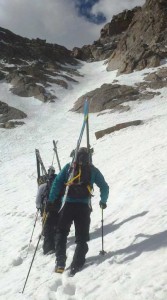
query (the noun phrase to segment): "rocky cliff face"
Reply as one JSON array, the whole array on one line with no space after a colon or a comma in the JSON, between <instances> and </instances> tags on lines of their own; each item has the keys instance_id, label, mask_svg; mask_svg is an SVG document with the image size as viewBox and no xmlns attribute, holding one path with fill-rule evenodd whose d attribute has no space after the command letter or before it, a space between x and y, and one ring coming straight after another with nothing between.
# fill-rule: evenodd
<instances>
[{"instance_id":1,"label":"rocky cliff face","mask_svg":"<svg viewBox=\"0 0 167 300\"><path fill-rule=\"evenodd\" d=\"M132 10L125 10L121 13L117 15L113 16L113 18L110 23L107 23L101 30L100 34L100 38L96 41L94 41L93 45L86 45L81 48L75 47L72 52L72 56L79 59L87 61L97 61L106 59L110 57L110 56L116 48L118 43L129 26L133 18L135 13L141 8L137 7Z\"/></svg>"},{"instance_id":2,"label":"rocky cliff face","mask_svg":"<svg viewBox=\"0 0 167 300\"><path fill-rule=\"evenodd\" d=\"M54 83L67 90L68 82L72 81L77 82L73 78L73 74L80 76L74 68L78 63L71 55L71 51L62 46L46 43L46 40L36 39L29 40L31 39L21 37L4 28L0 28L0 80L5 79L12 84L11 91L18 96L27 97L33 96L44 102L49 101L53 101L57 98L56 94L51 92L49 87ZM64 65L68 64L68 68Z\"/></svg>"},{"instance_id":3,"label":"rocky cliff face","mask_svg":"<svg viewBox=\"0 0 167 300\"><path fill-rule=\"evenodd\" d=\"M118 43L116 48L112 54L109 59L108 64L107 70L119 69L119 73L129 73L135 70L140 70L149 67L156 67L160 65L162 60L167 56L167 47L166 49L167 41L167 0L146 0L145 5L141 9L136 11L130 24L128 28Z\"/></svg>"},{"instance_id":4,"label":"rocky cliff face","mask_svg":"<svg viewBox=\"0 0 167 300\"><path fill-rule=\"evenodd\" d=\"M146 4L141 7L137 7L132 10L127 10L113 17L110 23L106 24L101 31L100 38L91 45L87 45L80 48L75 47L72 52L72 56L79 59L89 61L95 61L108 59L107 71L118 69L118 73L129 73L135 70L140 70L149 67L156 67L160 65L162 61L167 55L167 0L146 0Z\"/></svg>"}]
</instances>

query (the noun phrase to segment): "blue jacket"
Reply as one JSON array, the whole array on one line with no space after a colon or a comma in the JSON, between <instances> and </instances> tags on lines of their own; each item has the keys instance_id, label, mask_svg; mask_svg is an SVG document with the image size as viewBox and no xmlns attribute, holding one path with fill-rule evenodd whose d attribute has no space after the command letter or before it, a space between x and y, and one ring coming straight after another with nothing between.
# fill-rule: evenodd
<instances>
[{"instance_id":1,"label":"blue jacket","mask_svg":"<svg viewBox=\"0 0 167 300\"><path fill-rule=\"evenodd\" d=\"M58 199L61 192L63 188L65 183L67 183L69 175L69 172L70 164L66 164L64 167L57 176L54 181L51 188L49 196L49 202L53 203L56 199ZM104 204L107 201L109 193L109 187L100 171L95 167L96 166L91 165L91 180L90 185L92 189L94 183L99 187L100 191L100 199ZM67 197L66 201L69 202L86 203L86 204L90 202L90 198L89 197L80 199L75 199L68 197Z\"/></svg>"}]
</instances>

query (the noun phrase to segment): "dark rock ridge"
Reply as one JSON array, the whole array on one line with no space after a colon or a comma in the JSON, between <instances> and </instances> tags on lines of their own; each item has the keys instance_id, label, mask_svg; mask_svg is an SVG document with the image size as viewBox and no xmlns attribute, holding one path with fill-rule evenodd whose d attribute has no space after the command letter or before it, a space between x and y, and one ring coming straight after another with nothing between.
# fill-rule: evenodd
<instances>
[{"instance_id":1,"label":"dark rock ridge","mask_svg":"<svg viewBox=\"0 0 167 300\"><path fill-rule=\"evenodd\" d=\"M14 128L16 124L17 125L21 125L25 123L24 122L10 121L13 120L23 119L27 117L27 115L23 112L22 111L12 107L1 101L0 102L0 128Z\"/></svg>"},{"instance_id":2,"label":"dark rock ridge","mask_svg":"<svg viewBox=\"0 0 167 300\"><path fill-rule=\"evenodd\" d=\"M87 99L90 101L89 110L92 113L94 113L109 109L112 109L120 111L120 105L123 103L132 101L143 100L143 99L148 100L152 99L158 93L150 92L152 91L147 91L146 87L141 86L135 86L135 87L117 84L103 84L101 87L87 93L79 98L75 103L73 109L72 107L72 111L79 112L83 112L83 107L85 99Z\"/></svg>"},{"instance_id":3,"label":"dark rock ridge","mask_svg":"<svg viewBox=\"0 0 167 300\"><path fill-rule=\"evenodd\" d=\"M71 51L62 46L55 44L46 43L46 40L38 39L40 38L35 39L31 39L25 38L15 34L8 30L0 27L0 59L2 59L6 62L10 64L23 64L23 60L29 61L40 60L43 62L51 62L55 61L63 64L67 63L75 65L77 64L76 60L71 57Z\"/></svg>"},{"instance_id":4,"label":"dark rock ridge","mask_svg":"<svg viewBox=\"0 0 167 300\"><path fill-rule=\"evenodd\" d=\"M135 120L135 121L126 122L118 124L109 128L95 132L96 139L102 138L104 135L112 133L116 131L118 131L122 129L126 128L130 126L137 126L143 124L143 121L139 120Z\"/></svg>"},{"instance_id":5,"label":"dark rock ridge","mask_svg":"<svg viewBox=\"0 0 167 300\"><path fill-rule=\"evenodd\" d=\"M0 28L0 80L5 79L12 85L11 91L18 96L27 97L33 96L44 102L49 101L53 101L58 97L51 92L49 88L54 83L61 86L62 88L67 89L70 82L78 82L72 76L80 76L79 72L77 72L76 67L78 64L77 60L71 56L71 51L62 46L55 44L50 44L45 41L38 38L30 40L30 39L19 36L4 28Z\"/></svg>"},{"instance_id":6,"label":"dark rock ridge","mask_svg":"<svg viewBox=\"0 0 167 300\"><path fill-rule=\"evenodd\" d=\"M116 48L118 43L129 26L132 20L134 15L134 14L141 8L137 7L132 10L124 10L123 12L116 15L112 18L111 22L106 24L101 30L100 34L100 38L98 40L94 41L93 45L85 45L81 48L77 47L74 47L72 52L72 56L78 59L79 59L87 61L97 61L107 59L113 52Z\"/></svg>"},{"instance_id":7,"label":"dark rock ridge","mask_svg":"<svg viewBox=\"0 0 167 300\"><path fill-rule=\"evenodd\" d=\"M118 43L116 48L109 59L108 64L107 70L111 70L118 69L120 73L129 73L135 70L140 70L146 68L152 67L156 67L160 65L162 60L167 57L167 47L166 49L167 41L167 0L146 0L146 2L141 9L136 11L132 20L129 26L121 39Z\"/></svg>"}]
</instances>

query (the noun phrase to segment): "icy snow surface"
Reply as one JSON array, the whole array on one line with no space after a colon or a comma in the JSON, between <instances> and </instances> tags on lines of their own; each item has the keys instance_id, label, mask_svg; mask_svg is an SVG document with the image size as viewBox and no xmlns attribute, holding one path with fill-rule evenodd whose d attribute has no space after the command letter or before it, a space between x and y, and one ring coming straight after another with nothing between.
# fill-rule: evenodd
<instances>
[{"instance_id":1,"label":"icy snow surface","mask_svg":"<svg viewBox=\"0 0 167 300\"><path fill-rule=\"evenodd\" d=\"M111 83L116 77L122 84L132 84L143 80L143 75L147 70L117 77L115 72L106 72L103 62L96 63L83 63L79 70L85 77L79 77L80 84L73 84L69 91L59 90L59 99L54 103L44 104L33 98L23 98L13 95L9 90L10 86L1 80L0 87L0 99L12 106L22 110L29 116L25 121L25 125L9 130L0 129L0 222L0 300L20 300L24 299L47 300L167 300L167 294L167 150L167 109L166 100L167 88L160 90L161 94L152 100L131 102L127 104L131 106L130 111L121 113L117 112L103 115L91 114L89 120L91 144L94 148L93 162L101 171L110 186L110 194L107 208L104 212L104 250L108 253L103 257L98 254L102 247L101 240L101 211L99 207L99 190L95 188L93 200L93 211L91 217L91 223L89 249L86 268L72 278L68 277L68 270L62 275L54 273L55 256L42 256L42 240L39 246L24 293L21 293L41 230L41 219L38 220L27 258L25 258L36 214L35 199L37 190L35 148L39 149L46 168L51 164L53 156L53 149L52 140L58 140L58 150L62 166L70 160L69 154L75 147L82 123L83 115L73 113L69 111L78 97L91 90L100 86L104 83ZM127 128L105 136L101 139L96 140L94 133L99 130L116 125L117 123L136 120L144 119L144 125ZM74 228L72 227L67 246L67 268L70 264L75 247L74 242ZM84 136L82 146L86 141ZM54 164L58 171L56 160Z\"/></svg>"}]
</instances>

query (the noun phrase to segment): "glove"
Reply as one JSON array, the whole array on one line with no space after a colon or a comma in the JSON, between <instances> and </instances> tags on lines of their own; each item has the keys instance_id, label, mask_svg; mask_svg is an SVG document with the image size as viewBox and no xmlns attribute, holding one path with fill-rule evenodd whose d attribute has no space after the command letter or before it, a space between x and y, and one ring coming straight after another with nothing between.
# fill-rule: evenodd
<instances>
[{"instance_id":1,"label":"glove","mask_svg":"<svg viewBox=\"0 0 167 300\"><path fill-rule=\"evenodd\" d=\"M50 212L56 212L57 210L57 206L56 208L55 202L53 203L49 202L46 204L45 210L46 214L48 212L52 213Z\"/></svg>"},{"instance_id":2,"label":"glove","mask_svg":"<svg viewBox=\"0 0 167 300\"><path fill-rule=\"evenodd\" d=\"M101 200L99 203L101 209L105 209L107 206L105 202L104 204Z\"/></svg>"}]
</instances>

